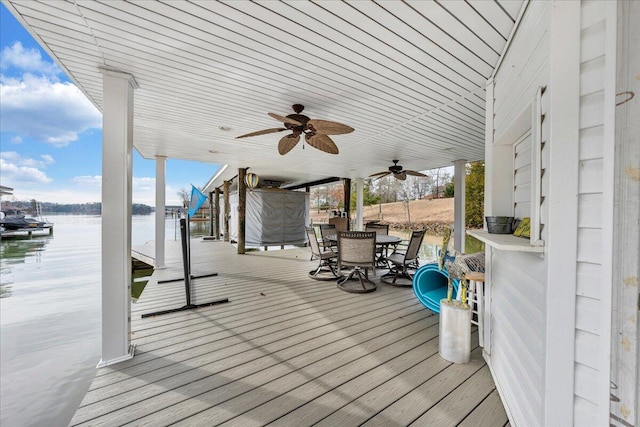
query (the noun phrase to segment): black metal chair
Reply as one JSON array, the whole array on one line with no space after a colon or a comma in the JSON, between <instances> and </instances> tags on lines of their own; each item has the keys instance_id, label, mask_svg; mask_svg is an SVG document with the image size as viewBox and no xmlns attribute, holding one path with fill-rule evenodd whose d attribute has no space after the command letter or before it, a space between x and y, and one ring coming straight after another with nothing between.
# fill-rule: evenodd
<instances>
[{"instance_id":1,"label":"black metal chair","mask_svg":"<svg viewBox=\"0 0 640 427\"><path fill-rule=\"evenodd\" d=\"M342 276L338 275L337 264L337 253L331 250L323 250L320 246L313 227L305 227L311 250L311 260L315 259L319 260L319 264L317 268L309 272L310 277L317 280L334 280Z\"/></svg>"},{"instance_id":2,"label":"black metal chair","mask_svg":"<svg viewBox=\"0 0 640 427\"><path fill-rule=\"evenodd\" d=\"M321 247L330 249L337 253L337 241L327 238L332 235L335 237L337 233L336 224L319 224L319 227L321 239L320 245Z\"/></svg>"},{"instance_id":3,"label":"black metal chair","mask_svg":"<svg viewBox=\"0 0 640 427\"><path fill-rule=\"evenodd\" d=\"M366 232L370 232L372 231L379 235L379 234L388 235L389 225L387 224L382 224L375 222L371 222L366 224L365 225L365 230Z\"/></svg>"},{"instance_id":4,"label":"black metal chair","mask_svg":"<svg viewBox=\"0 0 640 427\"><path fill-rule=\"evenodd\" d=\"M376 260L377 268L389 268L389 266L385 259L388 254L389 245L378 245L376 248L376 252L377 256ZM381 224L377 222L370 222L365 225L365 232L374 232L378 235L389 235L389 224Z\"/></svg>"},{"instance_id":5,"label":"black metal chair","mask_svg":"<svg viewBox=\"0 0 640 427\"><path fill-rule=\"evenodd\" d=\"M346 232L338 232L338 271L341 272L343 268L352 267L352 269L348 275L339 279L337 283L338 288L346 292L359 293L364 293L376 291L376 284L370 280L368 274L370 269L375 276L376 258L375 252L376 244L374 232L348 231ZM355 279L359 281L354 283Z\"/></svg>"},{"instance_id":6,"label":"black metal chair","mask_svg":"<svg viewBox=\"0 0 640 427\"><path fill-rule=\"evenodd\" d=\"M384 259L390 264L390 271L382 276L380 279L384 283L396 286L412 286L413 274L409 271L416 268L420 248L425 234L425 230L420 231L413 231L405 251L397 249Z\"/></svg>"}]
</instances>

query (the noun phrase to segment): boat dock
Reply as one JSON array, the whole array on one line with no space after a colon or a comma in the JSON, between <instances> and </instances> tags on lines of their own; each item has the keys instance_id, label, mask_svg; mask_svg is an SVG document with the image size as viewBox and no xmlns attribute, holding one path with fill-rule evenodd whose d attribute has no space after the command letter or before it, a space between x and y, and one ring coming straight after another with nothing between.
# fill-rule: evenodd
<instances>
[{"instance_id":1,"label":"boat dock","mask_svg":"<svg viewBox=\"0 0 640 427\"><path fill-rule=\"evenodd\" d=\"M473 330L471 363L454 365L439 356L439 317L420 304L410 288L398 288L378 283L377 291L367 294L342 293L333 281L315 281L307 275L317 265L307 248L252 252L238 256L235 247L225 242L193 239L191 244L192 274L196 276L215 272L219 275L192 281L192 298L195 305L228 297L229 303L157 316L141 318L143 314L181 307L185 302L184 281L167 281L183 275L180 242L166 241L167 268L155 270L138 302L132 305L132 340L137 349L133 359L100 369L70 424L74 426L96 425L273 425L382 426L427 425L504 426L509 422L478 343L477 331ZM133 248L147 260L153 258L153 243Z\"/></svg>"},{"instance_id":2,"label":"boat dock","mask_svg":"<svg viewBox=\"0 0 640 427\"><path fill-rule=\"evenodd\" d=\"M45 226L36 228L32 227L19 229L15 230L10 230L0 229L0 239L9 238L31 238L34 236L40 236L53 235L53 224L46 224Z\"/></svg>"}]
</instances>

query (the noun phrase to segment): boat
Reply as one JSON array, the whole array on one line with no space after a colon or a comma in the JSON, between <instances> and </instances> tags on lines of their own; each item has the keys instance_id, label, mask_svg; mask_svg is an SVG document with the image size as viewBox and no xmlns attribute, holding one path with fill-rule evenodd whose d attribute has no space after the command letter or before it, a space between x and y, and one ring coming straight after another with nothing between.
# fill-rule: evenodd
<instances>
[{"instance_id":1,"label":"boat","mask_svg":"<svg viewBox=\"0 0 640 427\"><path fill-rule=\"evenodd\" d=\"M34 229L47 228L48 223L31 217L27 217L18 210L14 209L1 210L0 219L0 225L6 230Z\"/></svg>"},{"instance_id":2,"label":"boat","mask_svg":"<svg viewBox=\"0 0 640 427\"><path fill-rule=\"evenodd\" d=\"M0 211L0 234L1 238L10 237L31 237L35 235L53 235L53 224L47 221L42 218L39 204L36 204L36 210L37 218L27 216L18 209L14 207L6 207Z\"/></svg>"}]
</instances>

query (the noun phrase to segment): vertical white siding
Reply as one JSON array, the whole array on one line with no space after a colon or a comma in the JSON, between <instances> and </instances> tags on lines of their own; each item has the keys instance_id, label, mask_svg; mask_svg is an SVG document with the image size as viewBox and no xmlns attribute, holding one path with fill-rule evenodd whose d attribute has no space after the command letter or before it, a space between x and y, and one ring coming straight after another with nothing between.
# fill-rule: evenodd
<instances>
[{"instance_id":1,"label":"vertical white siding","mask_svg":"<svg viewBox=\"0 0 640 427\"><path fill-rule=\"evenodd\" d=\"M502 251L494 251L492 257L492 275L491 282L492 302L491 335L491 365L496 381L503 393L503 398L510 411L511 422L519 426L543 426L542 411L544 347L544 281L545 262L535 255Z\"/></svg>"},{"instance_id":2,"label":"vertical white siding","mask_svg":"<svg viewBox=\"0 0 640 427\"><path fill-rule=\"evenodd\" d=\"M500 141L509 130L512 124L523 112L529 108L538 87L546 85L548 77L549 12L552 3L544 1L531 3L519 27L515 38L495 78L494 132L494 141ZM531 117L529 113L527 120Z\"/></svg>"},{"instance_id":3,"label":"vertical white siding","mask_svg":"<svg viewBox=\"0 0 640 427\"><path fill-rule=\"evenodd\" d=\"M546 260L538 255L487 249L493 251L489 259L491 307L490 327L491 335L488 361L513 425L524 426L539 426L544 424L543 414L545 326ZM549 18L551 2L532 2L518 29L517 35L494 80L495 95L493 124L494 142L510 147L514 156L512 164L497 161L491 162L489 174L502 175L501 168L511 168L513 175L513 195L507 195L494 191L492 198L512 198L512 214L517 218L531 217L531 106L539 86L545 86L548 80ZM545 198L549 187L543 173L541 223L546 224ZM548 168L548 143L542 147L542 169ZM544 120L542 130L542 141L548 140L549 131L548 120ZM543 96L542 113L548 109ZM492 215L501 215L505 212L493 212ZM494 210L499 203L493 203Z\"/></svg>"},{"instance_id":4,"label":"vertical white siding","mask_svg":"<svg viewBox=\"0 0 640 427\"><path fill-rule=\"evenodd\" d=\"M489 362L513 425L545 425L550 419L572 421L574 425L605 425L608 417L609 359L611 301L611 217L612 203L611 130L606 126L611 96L611 61L616 49L610 49L611 25L616 26L611 14L611 2L590 0L580 2L580 34L574 33L573 45L580 46L579 66L579 100L576 86L569 102L576 102L573 124L565 123L557 101L555 121L550 106L554 88L550 86L543 96L541 106L544 118L541 131L541 238L548 246L543 257L530 254L490 249L490 332ZM562 22L552 10L561 3L531 2L507 54L493 80L494 97L493 101L492 140L496 149L515 142L522 133L522 120L538 87L567 80L568 74L560 68L551 69L550 58L563 59L556 43L561 43L562 31L551 35L551 27L562 30ZM490 200L511 197L514 217L524 217L531 208L531 199L524 190L537 179L536 172L527 174L528 162L524 160L532 148L525 143L514 147L513 176L513 195L503 196L494 188ZM562 191L558 191L563 176L572 180L577 192L577 198L567 202L578 212L563 218ZM564 335L554 333L553 319L566 318ZM488 174L500 174L503 167L493 156ZM567 353L557 346L560 338L568 338ZM566 367L573 374L558 379L554 375ZM555 101L563 94L561 85L555 88ZM561 301L552 299L560 290L566 294ZM565 357L561 363L554 366L554 355ZM552 159L556 168L566 166L565 172L553 171ZM555 202L551 203L550 189L555 191ZM560 417L554 409L567 408ZM558 137L551 142L553 126ZM550 393L555 382L562 387ZM555 230L550 223L550 218L556 218ZM576 293L565 281L573 281ZM550 152L555 141L555 159ZM574 56L573 65L578 66L578 57ZM561 312L564 300L568 311ZM566 159L560 153L572 153ZM562 251L563 245L572 251Z\"/></svg>"},{"instance_id":5,"label":"vertical white siding","mask_svg":"<svg viewBox=\"0 0 640 427\"><path fill-rule=\"evenodd\" d=\"M602 300L606 293L610 294L610 279L603 276L606 271L603 267L603 250L606 246L603 241L604 215L603 195L606 190L602 184L607 182L604 175L604 148L606 57L606 1L583 1L581 11L580 102L579 173L578 237L577 266L578 279L576 297L575 382L574 425L590 425L608 408L601 408L608 402L601 402L602 389L609 386L601 383L601 370L608 370L608 363L602 359L602 346L609 346L608 334L603 338L601 319L608 308L603 306Z\"/></svg>"},{"instance_id":6,"label":"vertical white siding","mask_svg":"<svg viewBox=\"0 0 640 427\"><path fill-rule=\"evenodd\" d=\"M614 147L614 197L612 268L612 287L611 370L610 374L611 388L611 426L640 425L640 350L639 337L640 313L638 309L640 266L640 182L638 174L640 170L640 81L638 74L640 62L640 1L630 2L618 2L617 7L617 29L616 52L617 76L616 93L631 91L635 93L635 98L627 103L628 94L617 96L616 101L621 104L615 107L615 144L606 143L607 147ZM607 99L604 105L611 105ZM614 30L608 25L608 31ZM608 47L607 52L614 48Z\"/></svg>"}]
</instances>

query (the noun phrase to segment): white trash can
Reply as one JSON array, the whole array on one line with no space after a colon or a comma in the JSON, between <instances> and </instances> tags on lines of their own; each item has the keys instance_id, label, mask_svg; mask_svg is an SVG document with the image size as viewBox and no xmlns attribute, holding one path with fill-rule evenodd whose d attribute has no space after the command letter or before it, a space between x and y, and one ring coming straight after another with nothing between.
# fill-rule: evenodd
<instances>
[{"instance_id":1,"label":"white trash can","mask_svg":"<svg viewBox=\"0 0 640 427\"><path fill-rule=\"evenodd\" d=\"M470 307L462 308L458 301L454 301L448 302L446 298L440 301L439 350L440 356L449 361L455 363L468 363L470 359L471 341L471 311Z\"/></svg>"}]
</instances>

